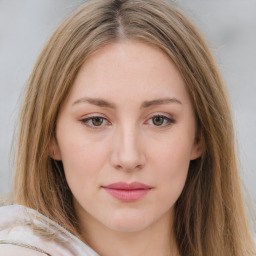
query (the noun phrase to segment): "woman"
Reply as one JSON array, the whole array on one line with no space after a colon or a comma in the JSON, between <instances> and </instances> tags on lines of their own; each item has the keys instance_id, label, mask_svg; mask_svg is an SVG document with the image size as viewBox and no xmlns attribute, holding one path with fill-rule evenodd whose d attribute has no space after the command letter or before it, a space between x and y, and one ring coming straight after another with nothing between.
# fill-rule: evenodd
<instances>
[{"instance_id":1,"label":"woman","mask_svg":"<svg viewBox=\"0 0 256 256\"><path fill-rule=\"evenodd\" d=\"M87 3L63 23L54 34L42 52L30 78L20 117L20 122L14 197L14 203L21 206L9 206L1 208L2 221L0 225L0 252L4 255L23 255L40 255L195 255L200 256L253 255L253 243L245 217L236 162L232 121L223 85L212 57L204 41L194 26L178 11L164 1L154 0L128 0L124 1L96 0Z\"/></svg>"}]
</instances>

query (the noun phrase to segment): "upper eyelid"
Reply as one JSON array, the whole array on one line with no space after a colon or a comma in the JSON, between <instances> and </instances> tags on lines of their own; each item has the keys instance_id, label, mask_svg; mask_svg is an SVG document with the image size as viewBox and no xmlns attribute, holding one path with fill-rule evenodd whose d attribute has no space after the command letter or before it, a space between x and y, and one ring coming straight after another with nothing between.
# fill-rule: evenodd
<instances>
[{"instance_id":1,"label":"upper eyelid","mask_svg":"<svg viewBox=\"0 0 256 256\"><path fill-rule=\"evenodd\" d=\"M89 116L91 117L86 117L79 120L82 124L92 129L99 129L104 126L107 126L105 125L99 125L101 126L91 125L87 123L93 119L99 117L97 118L101 118L105 120L106 120L108 126L110 122L105 118L101 116Z\"/></svg>"},{"instance_id":2,"label":"upper eyelid","mask_svg":"<svg viewBox=\"0 0 256 256\"><path fill-rule=\"evenodd\" d=\"M147 121L155 117L161 117L165 119L169 124L174 123L175 123L175 121L172 117L168 117L164 115L153 115L152 117L147 119Z\"/></svg>"},{"instance_id":3,"label":"upper eyelid","mask_svg":"<svg viewBox=\"0 0 256 256\"><path fill-rule=\"evenodd\" d=\"M168 113L160 112L156 112L154 113L153 113L147 116L147 120L148 119L152 118L156 116L160 116L165 117L169 119L173 119L174 121L174 119L173 115L172 115Z\"/></svg>"},{"instance_id":4,"label":"upper eyelid","mask_svg":"<svg viewBox=\"0 0 256 256\"><path fill-rule=\"evenodd\" d=\"M96 113L80 119L80 121L84 123L90 121L88 120L92 120L94 118L101 118L107 121L107 124L100 126L87 125L93 128L100 128L107 125L111 124L111 121L102 114L98 114ZM165 118L169 123L169 124L174 123L175 123L175 121L174 119L170 114L158 112L154 112L156 113L153 113L148 116L147 115L146 122L147 122L151 119L158 116ZM160 125L159 127L161 127Z\"/></svg>"},{"instance_id":5,"label":"upper eyelid","mask_svg":"<svg viewBox=\"0 0 256 256\"><path fill-rule=\"evenodd\" d=\"M84 117L80 118L80 120L94 118L98 117L103 118L108 120L111 119L107 117L103 114L99 113L92 113L94 114L89 114ZM165 117L166 116L168 118L173 119L173 116L170 114L162 112L154 112L156 113L152 113L146 116L147 119L148 117L148 119L153 117L156 116L161 116Z\"/></svg>"},{"instance_id":6,"label":"upper eyelid","mask_svg":"<svg viewBox=\"0 0 256 256\"><path fill-rule=\"evenodd\" d=\"M107 118L104 114L96 113L94 114L89 114L78 119L80 120L78 121L89 120L94 118L98 118L96 117L101 118L107 120L109 122L110 122L109 119L110 118Z\"/></svg>"},{"instance_id":7,"label":"upper eyelid","mask_svg":"<svg viewBox=\"0 0 256 256\"><path fill-rule=\"evenodd\" d=\"M154 112L156 113L151 113L151 114L146 116L147 119L149 119L153 117L158 116L166 117L170 119L174 119L172 115L167 113L159 112ZM92 114L88 114L90 115L80 118L80 120L82 120L89 119L98 117L101 118L105 119L109 121L109 118L107 117L103 114L98 113L94 113Z\"/></svg>"},{"instance_id":8,"label":"upper eyelid","mask_svg":"<svg viewBox=\"0 0 256 256\"><path fill-rule=\"evenodd\" d=\"M91 116L89 117L85 117L80 119L80 121L87 121L91 120L95 118L100 118L105 120L109 123L111 122L106 118L102 116Z\"/></svg>"},{"instance_id":9,"label":"upper eyelid","mask_svg":"<svg viewBox=\"0 0 256 256\"><path fill-rule=\"evenodd\" d=\"M109 120L107 118L102 116L96 115L94 116L84 117L80 119L80 121L84 120L88 120L96 118L101 118L105 120Z\"/></svg>"}]
</instances>

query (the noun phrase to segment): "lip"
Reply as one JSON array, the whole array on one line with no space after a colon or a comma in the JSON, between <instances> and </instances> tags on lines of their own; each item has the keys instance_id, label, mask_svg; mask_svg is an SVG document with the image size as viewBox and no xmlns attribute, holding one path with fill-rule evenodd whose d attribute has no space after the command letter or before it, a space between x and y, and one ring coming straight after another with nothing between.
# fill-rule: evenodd
<instances>
[{"instance_id":1,"label":"lip","mask_svg":"<svg viewBox=\"0 0 256 256\"><path fill-rule=\"evenodd\" d=\"M107 192L112 196L119 200L126 202L130 202L139 200L141 198L147 194L152 188L151 186L138 182L127 183L125 182L118 182L106 186L102 186L105 190Z\"/></svg>"}]
</instances>

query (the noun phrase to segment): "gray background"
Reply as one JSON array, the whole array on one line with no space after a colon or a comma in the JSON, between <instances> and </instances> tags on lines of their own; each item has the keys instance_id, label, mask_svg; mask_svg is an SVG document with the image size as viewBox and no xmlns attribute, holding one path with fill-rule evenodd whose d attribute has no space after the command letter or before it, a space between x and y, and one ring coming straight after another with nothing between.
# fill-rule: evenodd
<instances>
[{"instance_id":1,"label":"gray background","mask_svg":"<svg viewBox=\"0 0 256 256\"><path fill-rule=\"evenodd\" d=\"M251 198L256 210L256 169L254 161L256 152L255 148L256 142L256 47L256 0L179 0L175 2L196 24L204 35L216 59L227 86L232 107L238 145L237 149L241 160L241 175L248 193ZM10 187L12 182L13 169L10 157L12 135L16 125L16 121L22 90L38 55L44 44L56 27L66 16L80 5L83 1L73 0L0 0L0 129L0 194L6 193Z\"/></svg>"}]
</instances>

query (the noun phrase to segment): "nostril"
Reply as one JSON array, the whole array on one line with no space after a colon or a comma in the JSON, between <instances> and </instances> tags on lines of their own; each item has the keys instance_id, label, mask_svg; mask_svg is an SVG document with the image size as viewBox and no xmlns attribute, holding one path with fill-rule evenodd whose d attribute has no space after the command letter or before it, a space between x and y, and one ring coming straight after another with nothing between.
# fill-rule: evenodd
<instances>
[{"instance_id":1,"label":"nostril","mask_svg":"<svg viewBox=\"0 0 256 256\"><path fill-rule=\"evenodd\" d=\"M122 162L120 165L120 163L115 165L114 166L115 169L119 170L128 171L128 172L141 170L143 168L144 164L136 162L137 163L132 162L134 163L129 162L131 163L126 162Z\"/></svg>"}]
</instances>

